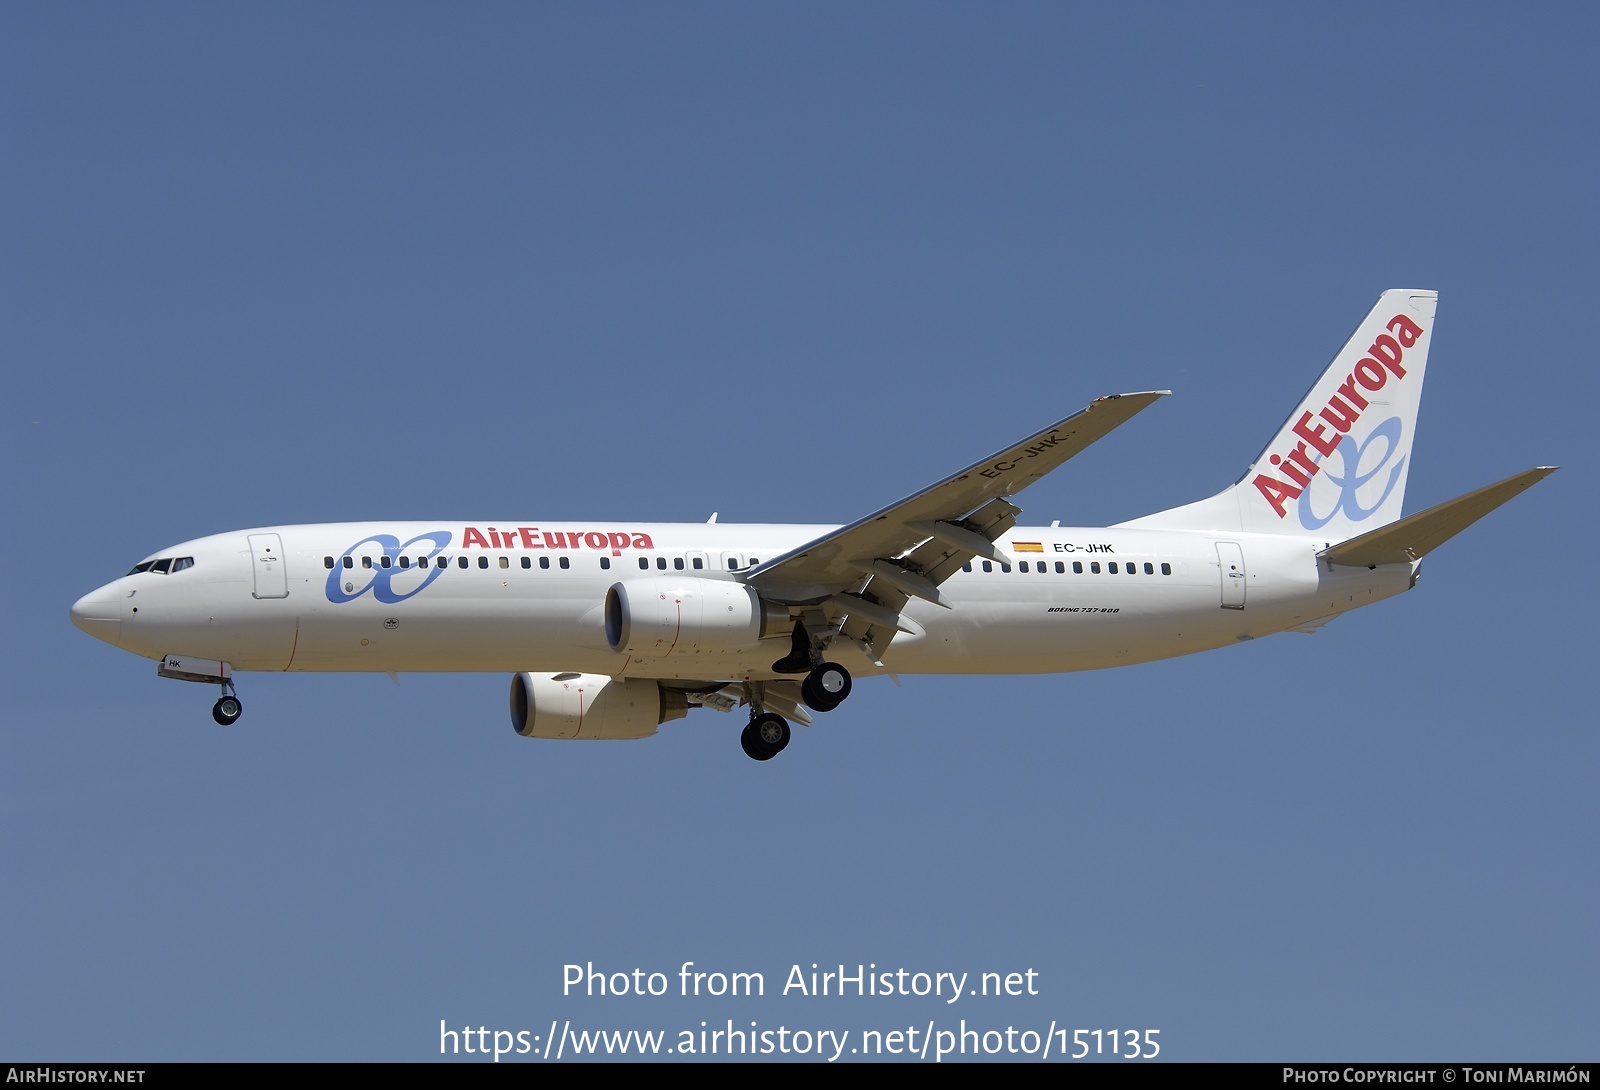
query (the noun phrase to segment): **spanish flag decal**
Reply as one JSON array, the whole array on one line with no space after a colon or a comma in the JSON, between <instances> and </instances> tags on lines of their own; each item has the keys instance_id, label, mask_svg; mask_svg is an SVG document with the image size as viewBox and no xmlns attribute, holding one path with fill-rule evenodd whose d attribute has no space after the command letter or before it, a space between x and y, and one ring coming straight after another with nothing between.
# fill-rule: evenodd
<instances>
[{"instance_id":1,"label":"spanish flag decal","mask_svg":"<svg viewBox=\"0 0 1600 1090\"><path fill-rule=\"evenodd\" d=\"M1042 543L1036 542L1014 542L1011 550L1015 553L1043 553L1043 548Z\"/></svg>"}]
</instances>

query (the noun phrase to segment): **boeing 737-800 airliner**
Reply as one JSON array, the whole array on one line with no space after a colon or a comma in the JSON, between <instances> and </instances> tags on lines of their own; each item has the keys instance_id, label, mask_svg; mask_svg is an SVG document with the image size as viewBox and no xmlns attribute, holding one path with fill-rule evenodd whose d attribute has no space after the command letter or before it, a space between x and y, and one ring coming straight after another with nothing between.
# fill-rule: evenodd
<instances>
[{"instance_id":1,"label":"boeing 737-800 airliner","mask_svg":"<svg viewBox=\"0 0 1600 1090\"><path fill-rule=\"evenodd\" d=\"M102 640L157 661L160 676L221 686L213 717L225 726L240 717L234 671L502 671L512 673L510 712L517 733L534 738L635 739L697 707L750 709L742 746L753 759L767 760L787 746L791 725L841 705L857 677L877 674L1058 672L1108 667L1193 653L1287 630L1305 630L1415 585L1421 556L1554 470L1538 467L1407 518L1400 514L1437 301L1433 291L1388 290L1239 482L1214 497L1107 528L1021 527L1011 497L1163 396L1163 391L1113 395L927 488L846 526L593 523L503 520L275 526L217 535L166 548L72 606L73 623Z\"/></svg>"}]
</instances>

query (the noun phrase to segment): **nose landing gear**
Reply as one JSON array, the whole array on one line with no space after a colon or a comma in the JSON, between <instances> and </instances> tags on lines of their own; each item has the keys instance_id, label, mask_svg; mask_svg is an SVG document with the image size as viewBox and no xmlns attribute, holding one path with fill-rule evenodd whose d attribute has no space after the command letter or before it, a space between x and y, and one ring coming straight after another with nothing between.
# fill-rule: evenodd
<instances>
[{"instance_id":1,"label":"nose landing gear","mask_svg":"<svg viewBox=\"0 0 1600 1090\"><path fill-rule=\"evenodd\" d=\"M223 726L229 726L236 722L242 714L242 703L238 697L231 680L222 681L222 695L214 704L212 714L216 723Z\"/></svg>"},{"instance_id":2,"label":"nose landing gear","mask_svg":"<svg viewBox=\"0 0 1600 1090\"><path fill-rule=\"evenodd\" d=\"M242 706L232 680L232 670L230 664L224 661L193 659L189 657L169 654L162 659L157 668L158 676L188 682L217 685L221 687L221 696L213 706L212 714L217 725L230 726L242 716Z\"/></svg>"}]
</instances>

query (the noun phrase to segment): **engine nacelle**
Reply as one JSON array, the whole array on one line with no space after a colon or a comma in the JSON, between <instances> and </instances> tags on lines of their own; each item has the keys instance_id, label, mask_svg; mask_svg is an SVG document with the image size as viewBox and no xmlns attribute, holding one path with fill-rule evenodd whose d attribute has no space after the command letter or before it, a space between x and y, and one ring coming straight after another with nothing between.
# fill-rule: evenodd
<instances>
[{"instance_id":1,"label":"engine nacelle","mask_svg":"<svg viewBox=\"0 0 1600 1090\"><path fill-rule=\"evenodd\" d=\"M559 739L635 739L654 735L660 723L686 716L688 704L685 694L664 688L654 680L629 678L617 679L602 675L566 673L552 676L524 673L513 676L510 693L510 710L513 727L521 737Z\"/></svg>"},{"instance_id":2,"label":"engine nacelle","mask_svg":"<svg viewBox=\"0 0 1600 1090\"><path fill-rule=\"evenodd\" d=\"M657 659L748 648L767 635L788 636L793 629L787 608L763 602L752 588L736 582L698 578L647 577L615 583L607 592L604 609L606 638L612 650L642 658Z\"/></svg>"}]
</instances>

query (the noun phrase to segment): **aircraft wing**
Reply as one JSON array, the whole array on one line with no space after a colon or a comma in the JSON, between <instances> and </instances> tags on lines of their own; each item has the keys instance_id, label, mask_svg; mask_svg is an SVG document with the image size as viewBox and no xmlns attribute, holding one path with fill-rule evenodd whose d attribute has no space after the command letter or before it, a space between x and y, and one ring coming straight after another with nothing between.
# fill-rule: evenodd
<instances>
[{"instance_id":1,"label":"aircraft wing","mask_svg":"<svg viewBox=\"0 0 1600 1090\"><path fill-rule=\"evenodd\" d=\"M1085 409L917 493L761 565L749 572L745 580L770 600L816 606L817 612L807 617L808 629L824 618L828 626L859 642L874 660L901 626L899 613L911 596L941 604L937 585L974 556L1002 559L992 542L1011 528L1020 509L1006 499L1033 483L1170 391L1118 394L1098 399Z\"/></svg>"}]
</instances>

